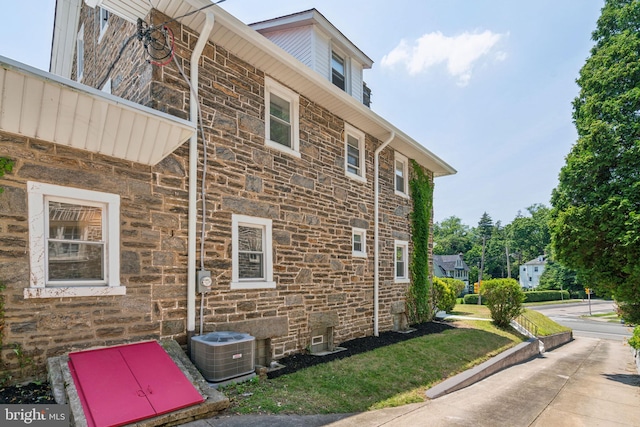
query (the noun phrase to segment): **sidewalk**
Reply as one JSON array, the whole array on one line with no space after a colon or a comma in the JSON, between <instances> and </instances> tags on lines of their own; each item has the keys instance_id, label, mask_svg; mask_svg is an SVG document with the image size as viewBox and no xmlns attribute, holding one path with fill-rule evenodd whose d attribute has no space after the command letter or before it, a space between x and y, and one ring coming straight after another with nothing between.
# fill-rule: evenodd
<instances>
[{"instance_id":1,"label":"sidewalk","mask_svg":"<svg viewBox=\"0 0 640 427\"><path fill-rule=\"evenodd\" d=\"M637 373L630 347L620 342L577 337L573 342L526 362L510 367L466 388L426 402L352 415L344 414L301 416L221 416L185 424L191 427L243 427L247 426L274 427L320 426L327 425L334 427L475 426L503 426L507 427L530 426L640 426L640 377Z\"/></svg>"}]
</instances>

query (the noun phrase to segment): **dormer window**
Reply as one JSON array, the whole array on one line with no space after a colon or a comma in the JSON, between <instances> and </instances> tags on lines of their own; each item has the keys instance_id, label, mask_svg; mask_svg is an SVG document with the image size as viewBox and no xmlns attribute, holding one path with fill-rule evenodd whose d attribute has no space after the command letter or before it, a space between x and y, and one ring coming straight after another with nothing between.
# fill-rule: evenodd
<instances>
[{"instance_id":1,"label":"dormer window","mask_svg":"<svg viewBox=\"0 0 640 427\"><path fill-rule=\"evenodd\" d=\"M346 76L345 59L341 56L335 52L332 52L331 66L332 68L332 83L344 91L346 86Z\"/></svg>"}]
</instances>

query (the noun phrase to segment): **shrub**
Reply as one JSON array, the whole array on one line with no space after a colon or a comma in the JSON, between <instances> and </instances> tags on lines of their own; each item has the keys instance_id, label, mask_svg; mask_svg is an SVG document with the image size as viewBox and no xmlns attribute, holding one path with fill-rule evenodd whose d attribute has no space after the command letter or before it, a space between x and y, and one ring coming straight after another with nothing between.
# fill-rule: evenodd
<instances>
[{"instance_id":1,"label":"shrub","mask_svg":"<svg viewBox=\"0 0 640 427\"><path fill-rule=\"evenodd\" d=\"M455 293L456 297L460 295L466 287L464 282L458 279L456 279L448 277L442 277L444 278L440 278L440 280L444 281L449 287Z\"/></svg>"},{"instance_id":2,"label":"shrub","mask_svg":"<svg viewBox=\"0 0 640 427\"><path fill-rule=\"evenodd\" d=\"M561 291L557 290L546 290L542 291L529 291L525 292L525 303L533 302L550 301L567 299L571 298L569 292L565 290Z\"/></svg>"},{"instance_id":3,"label":"shrub","mask_svg":"<svg viewBox=\"0 0 640 427\"><path fill-rule=\"evenodd\" d=\"M455 307L457 294L455 289L451 286L442 278L433 277L433 299L434 307L437 307L437 309L449 312L453 311L454 307Z\"/></svg>"},{"instance_id":4,"label":"shrub","mask_svg":"<svg viewBox=\"0 0 640 427\"><path fill-rule=\"evenodd\" d=\"M633 303L616 301L617 305L617 313L622 319L625 323L632 324L640 324L640 303Z\"/></svg>"},{"instance_id":5,"label":"shrub","mask_svg":"<svg viewBox=\"0 0 640 427\"><path fill-rule=\"evenodd\" d=\"M515 279L492 279L484 281L480 291L483 298L491 313L492 319L497 326L503 328L508 326L511 320L521 314L523 310L522 304L525 298L524 293Z\"/></svg>"},{"instance_id":6,"label":"shrub","mask_svg":"<svg viewBox=\"0 0 640 427\"><path fill-rule=\"evenodd\" d=\"M636 350L640 350L640 326L636 326L634 329L632 337L628 339L628 342L630 346Z\"/></svg>"},{"instance_id":7,"label":"shrub","mask_svg":"<svg viewBox=\"0 0 640 427\"><path fill-rule=\"evenodd\" d=\"M477 304L478 302L479 295L477 294L466 294L463 298L464 304ZM481 302L485 306L486 302L483 298Z\"/></svg>"}]
</instances>

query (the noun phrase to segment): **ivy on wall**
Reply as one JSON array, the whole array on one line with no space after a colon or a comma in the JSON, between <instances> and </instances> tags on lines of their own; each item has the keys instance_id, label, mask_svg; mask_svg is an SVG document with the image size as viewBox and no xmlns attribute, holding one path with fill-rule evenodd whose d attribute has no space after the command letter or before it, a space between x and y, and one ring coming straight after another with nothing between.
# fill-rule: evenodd
<instances>
[{"instance_id":1,"label":"ivy on wall","mask_svg":"<svg viewBox=\"0 0 640 427\"><path fill-rule=\"evenodd\" d=\"M14 165L14 161L8 158L2 157L0 157L0 179L6 173L8 173L12 171ZM4 190L1 186L0 188L0 192L1 194Z\"/></svg>"},{"instance_id":2,"label":"ivy on wall","mask_svg":"<svg viewBox=\"0 0 640 427\"><path fill-rule=\"evenodd\" d=\"M409 182L413 209L411 216L412 246L410 269L412 279L408 290L407 301L407 309L410 322L417 323L431 320L432 311L430 302L431 286L431 281L429 269L429 235L431 223L431 216L433 205L433 187L428 176L417 162L411 159L412 171L412 176Z\"/></svg>"}]
</instances>

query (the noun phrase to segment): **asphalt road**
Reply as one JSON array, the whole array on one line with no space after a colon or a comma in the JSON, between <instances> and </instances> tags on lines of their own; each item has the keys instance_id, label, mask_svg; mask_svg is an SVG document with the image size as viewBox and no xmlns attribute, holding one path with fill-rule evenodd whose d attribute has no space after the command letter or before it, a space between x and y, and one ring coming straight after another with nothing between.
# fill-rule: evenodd
<instances>
[{"instance_id":1,"label":"asphalt road","mask_svg":"<svg viewBox=\"0 0 640 427\"><path fill-rule=\"evenodd\" d=\"M533 306L529 308L540 312L560 324L572 328L574 337L584 337L622 341L631 336L632 332L632 328L622 324L607 321L602 319L585 317L591 314L608 313L615 311L615 303L611 301L595 300L591 300L591 307L589 307L589 303L586 299L584 302L564 304Z\"/></svg>"}]
</instances>

